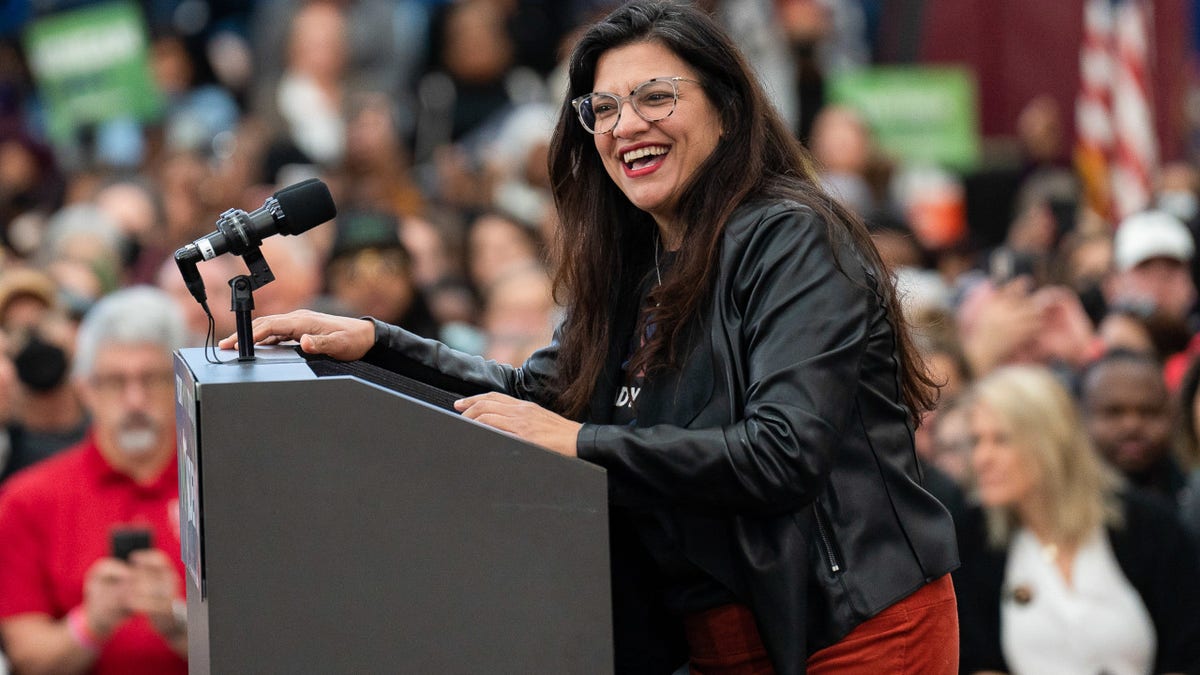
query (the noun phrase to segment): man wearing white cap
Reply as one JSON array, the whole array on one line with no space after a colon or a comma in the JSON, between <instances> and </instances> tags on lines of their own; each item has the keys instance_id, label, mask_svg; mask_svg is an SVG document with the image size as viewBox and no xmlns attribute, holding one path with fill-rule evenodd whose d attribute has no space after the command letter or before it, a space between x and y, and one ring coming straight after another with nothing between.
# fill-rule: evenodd
<instances>
[{"instance_id":1,"label":"man wearing white cap","mask_svg":"<svg viewBox=\"0 0 1200 675\"><path fill-rule=\"evenodd\" d=\"M1163 211L1152 210L1130 215L1118 225L1114 240L1114 256L1115 272L1106 287L1108 305L1125 304L1141 305L1166 317L1180 321L1186 320L1196 301L1197 290L1190 272L1190 265L1196 248L1192 234L1178 218Z\"/></svg>"}]
</instances>

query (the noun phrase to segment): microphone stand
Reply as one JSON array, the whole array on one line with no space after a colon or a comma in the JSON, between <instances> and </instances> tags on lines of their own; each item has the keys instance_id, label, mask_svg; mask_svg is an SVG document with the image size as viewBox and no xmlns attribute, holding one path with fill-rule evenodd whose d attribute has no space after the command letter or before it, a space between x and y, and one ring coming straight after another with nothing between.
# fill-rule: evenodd
<instances>
[{"instance_id":1,"label":"microphone stand","mask_svg":"<svg viewBox=\"0 0 1200 675\"><path fill-rule=\"evenodd\" d=\"M238 275L229 280L231 291L231 309L235 314L236 326L239 349L238 362L255 361L251 311L254 310L253 291L274 280L274 276L269 267L258 246L253 246L246 250L242 255L251 275Z\"/></svg>"}]
</instances>

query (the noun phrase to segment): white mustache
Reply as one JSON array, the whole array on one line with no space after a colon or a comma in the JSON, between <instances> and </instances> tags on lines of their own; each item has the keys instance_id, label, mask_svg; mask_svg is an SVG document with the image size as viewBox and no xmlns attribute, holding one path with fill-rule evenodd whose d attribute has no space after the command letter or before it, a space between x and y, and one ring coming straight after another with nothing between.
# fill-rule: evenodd
<instances>
[{"instance_id":1,"label":"white mustache","mask_svg":"<svg viewBox=\"0 0 1200 675\"><path fill-rule=\"evenodd\" d=\"M131 454L142 454L153 448L159 436L160 426L152 417L139 412L129 414L120 421L116 436L117 443L124 452Z\"/></svg>"}]
</instances>

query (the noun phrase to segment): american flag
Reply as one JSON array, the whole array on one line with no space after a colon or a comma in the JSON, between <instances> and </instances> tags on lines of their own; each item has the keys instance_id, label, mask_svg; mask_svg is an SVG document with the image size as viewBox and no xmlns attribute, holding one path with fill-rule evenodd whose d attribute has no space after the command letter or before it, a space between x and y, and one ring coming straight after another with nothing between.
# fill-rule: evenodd
<instances>
[{"instance_id":1,"label":"american flag","mask_svg":"<svg viewBox=\"0 0 1200 675\"><path fill-rule=\"evenodd\" d=\"M1076 163L1082 177L1088 201L1098 213L1118 220L1149 206L1152 196L1152 181L1158 165L1158 149L1153 120L1149 46L1150 4L1145 0L1085 0L1083 16L1084 27L1080 58L1081 85L1076 105L1077 148Z\"/></svg>"}]
</instances>

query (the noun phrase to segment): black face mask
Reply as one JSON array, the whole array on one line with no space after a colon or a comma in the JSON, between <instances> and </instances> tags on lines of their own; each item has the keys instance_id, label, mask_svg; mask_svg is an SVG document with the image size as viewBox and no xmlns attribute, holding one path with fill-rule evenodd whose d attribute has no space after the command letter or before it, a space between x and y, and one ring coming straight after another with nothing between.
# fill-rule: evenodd
<instances>
[{"instance_id":1,"label":"black face mask","mask_svg":"<svg viewBox=\"0 0 1200 675\"><path fill-rule=\"evenodd\" d=\"M32 391L39 393L48 392L62 385L66 377L68 366L67 354L58 346L45 341L35 332L30 334L28 341L14 359L14 363L19 380Z\"/></svg>"},{"instance_id":2,"label":"black face mask","mask_svg":"<svg viewBox=\"0 0 1200 675\"><path fill-rule=\"evenodd\" d=\"M122 240L120 246L120 252L123 266L127 268L132 267L138 260L142 252L142 243L135 237L131 235Z\"/></svg>"},{"instance_id":3,"label":"black face mask","mask_svg":"<svg viewBox=\"0 0 1200 675\"><path fill-rule=\"evenodd\" d=\"M1106 314L1108 310L1107 304L1102 290L1100 281L1088 281L1078 292L1081 303L1086 313L1093 323L1093 325L1098 325Z\"/></svg>"}]
</instances>

